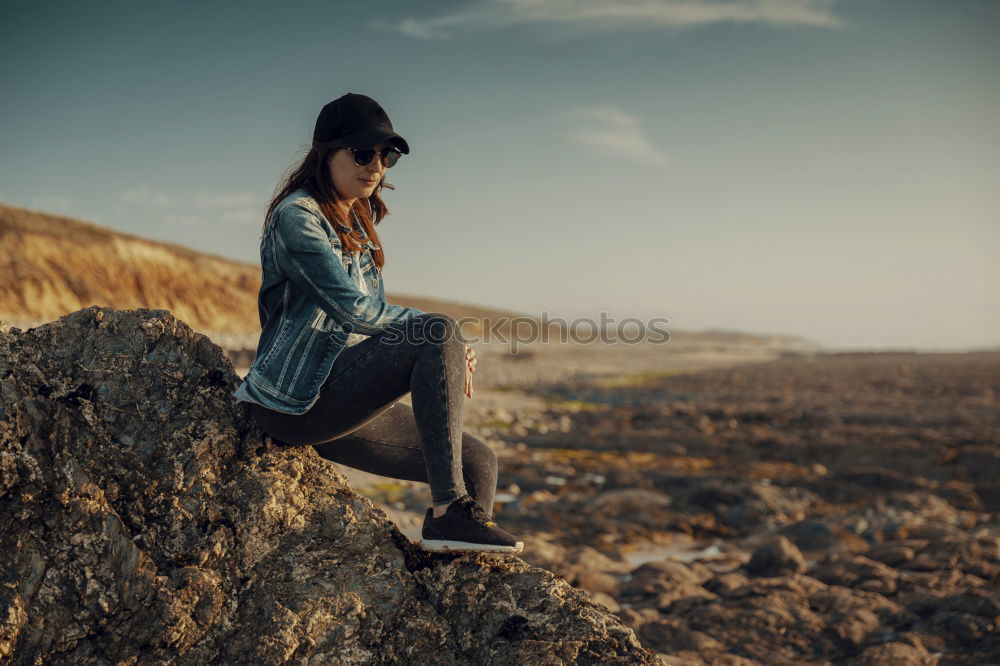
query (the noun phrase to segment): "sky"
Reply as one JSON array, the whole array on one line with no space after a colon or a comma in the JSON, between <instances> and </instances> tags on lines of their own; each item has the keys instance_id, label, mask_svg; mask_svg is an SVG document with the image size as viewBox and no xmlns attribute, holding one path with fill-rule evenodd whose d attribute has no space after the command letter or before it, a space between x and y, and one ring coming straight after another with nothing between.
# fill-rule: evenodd
<instances>
[{"instance_id":1,"label":"sky","mask_svg":"<svg viewBox=\"0 0 1000 666\"><path fill-rule=\"evenodd\" d=\"M378 100L412 150L386 176L396 189L382 192L391 212L378 227L386 252L386 290L573 320L669 318L668 330L718 329L798 335L836 349L959 350L1000 346L1000 4L990 0L479 0L467 2L35 2L0 0L0 202L84 219L111 228L257 264L264 210L282 175L304 156L319 109L348 91Z\"/></svg>"}]
</instances>

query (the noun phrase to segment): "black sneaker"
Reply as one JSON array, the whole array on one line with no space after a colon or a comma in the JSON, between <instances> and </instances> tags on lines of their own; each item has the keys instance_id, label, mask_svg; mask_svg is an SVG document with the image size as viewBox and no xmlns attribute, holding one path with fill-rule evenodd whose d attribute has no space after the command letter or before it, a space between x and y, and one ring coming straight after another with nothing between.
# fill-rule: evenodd
<instances>
[{"instance_id":1,"label":"black sneaker","mask_svg":"<svg viewBox=\"0 0 1000 666\"><path fill-rule=\"evenodd\" d=\"M435 552L486 552L515 553L523 550L523 542L517 541L515 537L497 526L482 507L470 495L464 495L451 503L444 514L437 518L433 517L433 509L428 507L424 520L421 539L419 544L422 549Z\"/></svg>"}]
</instances>

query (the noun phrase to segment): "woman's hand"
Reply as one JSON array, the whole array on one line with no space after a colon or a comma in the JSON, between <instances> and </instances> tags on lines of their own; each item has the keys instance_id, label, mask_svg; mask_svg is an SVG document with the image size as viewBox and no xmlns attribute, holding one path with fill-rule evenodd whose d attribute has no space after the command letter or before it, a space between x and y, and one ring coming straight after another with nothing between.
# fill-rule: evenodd
<instances>
[{"instance_id":1,"label":"woman's hand","mask_svg":"<svg viewBox=\"0 0 1000 666\"><path fill-rule=\"evenodd\" d=\"M468 343L466 346L466 354L467 366L465 392L468 397L473 397L472 376L476 369L477 360L475 357L475 352Z\"/></svg>"}]
</instances>

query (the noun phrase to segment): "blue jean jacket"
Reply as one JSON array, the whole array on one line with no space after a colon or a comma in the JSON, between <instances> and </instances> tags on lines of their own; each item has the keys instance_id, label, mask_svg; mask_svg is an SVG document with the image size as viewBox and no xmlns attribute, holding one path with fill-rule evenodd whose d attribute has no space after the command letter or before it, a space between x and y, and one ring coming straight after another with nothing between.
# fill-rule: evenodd
<instances>
[{"instance_id":1,"label":"blue jean jacket","mask_svg":"<svg viewBox=\"0 0 1000 666\"><path fill-rule=\"evenodd\" d=\"M258 302L261 331L256 358L245 378L233 395L240 400L254 402L274 410L292 414L303 414L313 406L336 358L343 349L351 332L374 335L423 312L419 309L386 303L380 272L374 264L370 249L366 249L357 263L348 252L343 252L340 239L314 199L301 188L286 197L275 207L261 241L260 251L262 279ZM358 270L368 282L370 296L364 294L357 285Z\"/></svg>"}]
</instances>

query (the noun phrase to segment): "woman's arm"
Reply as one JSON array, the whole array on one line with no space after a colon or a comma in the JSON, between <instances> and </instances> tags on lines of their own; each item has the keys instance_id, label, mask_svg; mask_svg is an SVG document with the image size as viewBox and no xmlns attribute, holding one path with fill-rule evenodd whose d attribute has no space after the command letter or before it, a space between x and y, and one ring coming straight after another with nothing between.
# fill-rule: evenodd
<instances>
[{"instance_id":1,"label":"woman's arm","mask_svg":"<svg viewBox=\"0 0 1000 666\"><path fill-rule=\"evenodd\" d=\"M364 294L344 267L341 259L342 247L338 236L329 237L316 214L296 204L289 204L274 219L274 248L275 262L282 273L310 295L329 316L342 325L350 323L354 332L371 335L383 332L390 325L424 313L416 308L392 305Z\"/></svg>"}]
</instances>

